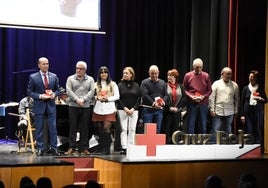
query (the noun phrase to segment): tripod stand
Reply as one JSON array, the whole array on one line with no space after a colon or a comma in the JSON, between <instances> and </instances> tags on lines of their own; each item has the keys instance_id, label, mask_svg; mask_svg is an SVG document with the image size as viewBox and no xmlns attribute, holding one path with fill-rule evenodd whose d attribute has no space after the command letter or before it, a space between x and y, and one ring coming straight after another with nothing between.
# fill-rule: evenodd
<instances>
[{"instance_id":1,"label":"tripod stand","mask_svg":"<svg viewBox=\"0 0 268 188\"><path fill-rule=\"evenodd\" d=\"M34 152L35 154L35 149L34 147L35 143L33 137L33 131L36 129L32 127L31 119L30 115L29 108L26 108L26 114L24 115L17 114L11 113L8 114L11 115L20 117L24 118L18 123L19 126L17 134L18 142L18 153L22 152L21 151L21 143L23 143L23 145L25 148L25 152L27 152L27 147L30 146L33 154ZM24 134L24 131L26 131L26 134ZM26 126L26 130L25 128Z\"/></svg>"}]
</instances>

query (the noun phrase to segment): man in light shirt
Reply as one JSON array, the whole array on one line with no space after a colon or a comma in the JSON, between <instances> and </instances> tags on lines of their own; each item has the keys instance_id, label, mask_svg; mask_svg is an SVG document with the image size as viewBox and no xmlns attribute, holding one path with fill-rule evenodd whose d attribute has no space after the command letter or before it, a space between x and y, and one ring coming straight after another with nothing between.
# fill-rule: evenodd
<instances>
[{"instance_id":1,"label":"man in light shirt","mask_svg":"<svg viewBox=\"0 0 268 188\"><path fill-rule=\"evenodd\" d=\"M212 85L212 92L209 98L209 104L210 114L212 117L212 126L211 133L213 134L212 141L216 141L216 135L217 131L225 131L230 134L231 132L232 134L232 125L234 117L238 114L238 107L240 98L239 97L239 89L238 84L231 80L232 75L232 71L230 67L226 67L222 69L221 73L221 77L220 79L215 81Z\"/></svg>"},{"instance_id":2,"label":"man in light shirt","mask_svg":"<svg viewBox=\"0 0 268 188\"><path fill-rule=\"evenodd\" d=\"M70 124L69 135L69 148L67 152L64 153L67 155L74 155L76 147L77 129L79 129L80 133L80 140L78 145L78 149L81 154L85 155L89 155L89 128L90 108L90 104L95 92L94 87L94 80L92 76L87 75L87 66L86 62L82 61L78 61L76 64L75 74L68 77L66 83L66 93L69 98L69 120Z\"/></svg>"}]
</instances>

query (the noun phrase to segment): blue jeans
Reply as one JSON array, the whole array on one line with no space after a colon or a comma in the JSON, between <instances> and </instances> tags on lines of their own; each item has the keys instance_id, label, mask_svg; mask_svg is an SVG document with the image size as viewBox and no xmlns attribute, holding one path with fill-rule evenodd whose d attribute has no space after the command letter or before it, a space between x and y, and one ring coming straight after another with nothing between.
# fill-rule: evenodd
<instances>
[{"instance_id":1,"label":"blue jeans","mask_svg":"<svg viewBox=\"0 0 268 188\"><path fill-rule=\"evenodd\" d=\"M187 110L187 118L188 134L195 134L195 126L198 119L198 133L201 134L206 134L207 119L208 109L208 105L206 104L188 103Z\"/></svg>"},{"instance_id":2,"label":"blue jeans","mask_svg":"<svg viewBox=\"0 0 268 188\"><path fill-rule=\"evenodd\" d=\"M161 130L161 126L163 117L163 110L161 109L144 108L143 108L142 111L143 124L144 123L156 123L157 125L157 134L159 134Z\"/></svg>"},{"instance_id":3,"label":"blue jeans","mask_svg":"<svg viewBox=\"0 0 268 188\"><path fill-rule=\"evenodd\" d=\"M231 132L232 134L232 124L234 116L233 113L232 115L226 116L220 116L216 115L216 116L212 118L212 126L211 131L212 137L212 141L216 141L216 132L219 131L224 131L230 134Z\"/></svg>"}]
</instances>

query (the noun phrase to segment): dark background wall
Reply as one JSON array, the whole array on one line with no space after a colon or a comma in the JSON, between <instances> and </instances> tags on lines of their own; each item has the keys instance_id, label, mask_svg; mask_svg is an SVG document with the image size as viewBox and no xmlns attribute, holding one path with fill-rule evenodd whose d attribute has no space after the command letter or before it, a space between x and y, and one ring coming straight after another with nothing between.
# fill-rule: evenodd
<instances>
[{"instance_id":1,"label":"dark background wall","mask_svg":"<svg viewBox=\"0 0 268 188\"><path fill-rule=\"evenodd\" d=\"M120 81L123 66L133 66L137 75L137 83L148 76L148 69L151 64L157 64L160 69L160 77L166 80L166 71L172 68L177 68L180 72L180 80L182 80L185 73L192 69L192 60L198 56L204 60L204 70L209 72L213 81L219 78L221 69L225 66L233 67L234 79L241 88L248 83L248 72L252 69L256 69L265 75L265 53L267 0L254 1L246 0L170 0L166 1L156 0L137 0L133 1L117 0L102 0L102 30L107 34L97 34L51 31L23 29L0 28L0 104L12 101L18 101L26 95L26 88L29 74L37 70L37 61L39 57L46 56L50 61L50 71L55 72L59 77L61 86L65 87L66 78L75 72L75 65L78 60L85 60L88 64L88 74L96 78L97 71L100 66L105 65L109 67L113 78L116 82Z\"/></svg>"},{"instance_id":2,"label":"dark background wall","mask_svg":"<svg viewBox=\"0 0 268 188\"><path fill-rule=\"evenodd\" d=\"M218 79L221 69L225 66L234 67L236 81L242 86L247 83L247 73L252 69L257 69L264 73L265 59L266 7L266 0L261 0L253 3L248 0L239 1L227 0L183 0L179 1L141 0L134 1L114 0L102 0L102 29L107 34L95 34L19 29L0 28L0 89L0 102L18 101L24 96L29 74L37 70L37 59L41 56L47 56L50 61L50 70L58 74L62 86L64 86L68 75L74 73L75 63L79 60L84 60L89 64L88 74L96 77L97 69L102 65L107 65L111 70L112 76L115 81L120 81L123 66L133 66L137 74L138 83L147 76L148 68L152 63L159 66L161 72L160 77L166 79L167 70L174 67L180 71L182 80L184 74L192 68L192 60L197 57L201 57L204 61L204 70L210 73L212 80Z\"/></svg>"}]
</instances>

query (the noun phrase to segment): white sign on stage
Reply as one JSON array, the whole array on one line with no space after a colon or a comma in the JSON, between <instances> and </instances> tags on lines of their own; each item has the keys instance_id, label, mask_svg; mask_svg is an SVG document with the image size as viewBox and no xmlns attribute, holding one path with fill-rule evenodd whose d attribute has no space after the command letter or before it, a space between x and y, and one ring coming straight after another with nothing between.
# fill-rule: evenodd
<instances>
[{"instance_id":1,"label":"white sign on stage","mask_svg":"<svg viewBox=\"0 0 268 188\"><path fill-rule=\"evenodd\" d=\"M244 145L241 149L239 144L233 145L220 145L215 144L211 145L160 145L156 146L156 156L148 156L146 151L147 146L143 145L144 146L138 145L129 145L127 152L127 159L130 160L172 160L176 161L183 160L205 160L226 159L249 158L259 158L261 154L260 148L259 144L248 145Z\"/></svg>"},{"instance_id":2,"label":"white sign on stage","mask_svg":"<svg viewBox=\"0 0 268 188\"><path fill-rule=\"evenodd\" d=\"M259 158L261 155L261 148L260 144L245 144L243 135L238 136L243 140L243 144L239 144L234 142L228 144L227 140L230 139L230 140L234 139L236 142L236 138L233 134L230 138L228 134L219 132L218 136L224 136L223 140L225 144L219 144L220 142L216 144L201 144L207 142L201 142L198 144L179 144L165 145L165 134L156 134L156 124L152 123L145 123L145 130L144 134L137 134L135 137L135 145L129 145L127 149L127 159L130 160L176 160L200 160L223 159L251 158ZM245 138L251 138L248 134Z\"/></svg>"}]
</instances>

